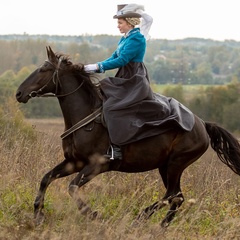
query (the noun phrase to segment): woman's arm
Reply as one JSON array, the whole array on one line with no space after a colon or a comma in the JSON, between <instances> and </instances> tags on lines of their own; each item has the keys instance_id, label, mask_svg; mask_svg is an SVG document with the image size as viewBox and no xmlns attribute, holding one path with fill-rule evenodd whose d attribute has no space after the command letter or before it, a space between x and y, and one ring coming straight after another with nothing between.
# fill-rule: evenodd
<instances>
[{"instance_id":1,"label":"woman's arm","mask_svg":"<svg viewBox=\"0 0 240 240\"><path fill-rule=\"evenodd\" d=\"M144 37L138 38L140 37L129 37L124 44L124 46L120 49L119 54L118 56L116 52L114 53L116 54L114 58L110 58L104 61L100 62L98 62L99 72L104 72L107 70L116 69L114 68L119 68L126 65L127 64L132 61L138 62L142 62L143 58L135 58L138 56L139 52L143 52L142 56L143 54L144 56L146 46Z\"/></svg>"}]
</instances>

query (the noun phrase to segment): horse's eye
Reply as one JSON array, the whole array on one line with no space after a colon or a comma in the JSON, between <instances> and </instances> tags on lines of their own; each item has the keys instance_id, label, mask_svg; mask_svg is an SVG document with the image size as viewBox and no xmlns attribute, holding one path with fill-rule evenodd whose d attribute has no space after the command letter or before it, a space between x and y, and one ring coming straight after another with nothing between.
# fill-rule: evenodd
<instances>
[{"instance_id":1,"label":"horse's eye","mask_svg":"<svg viewBox=\"0 0 240 240\"><path fill-rule=\"evenodd\" d=\"M47 70L46 69L43 64L41 67L40 65L39 72L43 72Z\"/></svg>"},{"instance_id":2,"label":"horse's eye","mask_svg":"<svg viewBox=\"0 0 240 240\"><path fill-rule=\"evenodd\" d=\"M41 65L39 69L39 72L44 72L48 70L49 64L47 63L45 63Z\"/></svg>"}]
</instances>

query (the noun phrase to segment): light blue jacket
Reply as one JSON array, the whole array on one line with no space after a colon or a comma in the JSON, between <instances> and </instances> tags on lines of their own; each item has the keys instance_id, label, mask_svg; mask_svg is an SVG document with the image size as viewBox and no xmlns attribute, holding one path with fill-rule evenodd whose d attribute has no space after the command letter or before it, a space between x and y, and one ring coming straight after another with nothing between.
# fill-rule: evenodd
<instances>
[{"instance_id":1,"label":"light blue jacket","mask_svg":"<svg viewBox=\"0 0 240 240\"><path fill-rule=\"evenodd\" d=\"M103 73L107 70L109 70L122 67L126 65L130 62L143 62L144 54L145 56L146 46L146 40L144 36L140 33L140 29L138 28L133 28L127 35L122 37L119 42L116 50L112 55L111 57L101 62L98 62L99 72Z\"/></svg>"}]
</instances>

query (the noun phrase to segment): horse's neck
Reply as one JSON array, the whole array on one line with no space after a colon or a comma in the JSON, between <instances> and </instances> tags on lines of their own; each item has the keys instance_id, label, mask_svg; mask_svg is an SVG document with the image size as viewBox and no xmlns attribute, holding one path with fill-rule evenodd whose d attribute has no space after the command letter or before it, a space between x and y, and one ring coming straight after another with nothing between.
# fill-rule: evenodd
<instances>
[{"instance_id":1,"label":"horse's neck","mask_svg":"<svg viewBox=\"0 0 240 240\"><path fill-rule=\"evenodd\" d=\"M63 97L59 97L58 99L62 112L63 115L66 128L68 128L74 125L81 120L87 116L91 113L93 109L92 110L91 102L88 95L84 90L83 88L79 88L76 92L73 93ZM61 93L61 94L65 94L69 92L69 93L78 88L80 83L77 83L77 86L76 83L73 89L70 89L72 88L62 86L62 89L64 89ZM72 80L68 78L67 80L69 81L68 83Z\"/></svg>"}]
</instances>

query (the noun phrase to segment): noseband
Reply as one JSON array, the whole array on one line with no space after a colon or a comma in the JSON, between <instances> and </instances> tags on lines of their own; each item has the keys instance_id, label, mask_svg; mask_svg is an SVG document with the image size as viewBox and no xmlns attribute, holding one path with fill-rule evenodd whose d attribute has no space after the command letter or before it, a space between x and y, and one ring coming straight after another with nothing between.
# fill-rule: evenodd
<instances>
[{"instance_id":1,"label":"noseband","mask_svg":"<svg viewBox=\"0 0 240 240\"><path fill-rule=\"evenodd\" d=\"M72 94L78 90L79 89L80 89L84 82L83 80L80 85L74 90L71 92L64 94L59 95L57 94L59 86L60 85L61 87L61 83L59 77L59 69L61 69L60 66L62 62L62 58L61 56L58 60L58 62L57 66L50 61L49 60L45 60L45 61L54 67L54 71L51 77L50 78L43 87L42 86L39 90L30 92L29 96L30 98L39 97L64 97ZM42 93L42 92L48 85L52 80L55 85L56 85L56 89L55 94L53 93Z\"/></svg>"}]
</instances>

